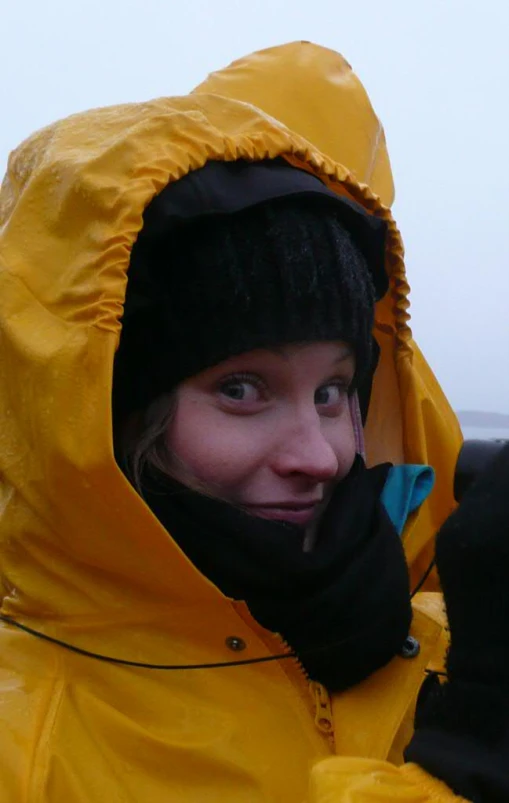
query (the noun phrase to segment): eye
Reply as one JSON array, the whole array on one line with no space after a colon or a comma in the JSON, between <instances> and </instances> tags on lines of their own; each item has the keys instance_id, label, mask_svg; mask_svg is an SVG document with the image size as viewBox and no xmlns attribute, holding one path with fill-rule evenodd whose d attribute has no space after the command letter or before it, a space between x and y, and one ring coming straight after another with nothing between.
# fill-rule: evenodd
<instances>
[{"instance_id":1,"label":"eye","mask_svg":"<svg viewBox=\"0 0 509 803\"><path fill-rule=\"evenodd\" d=\"M343 404L348 394L348 386L338 382L333 382L324 385L317 389L314 397L315 405L328 408L337 408Z\"/></svg>"},{"instance_id":2,"label":"eye","mask_svg":"<svg viewBox=\"0 0 509 803\"><path fill-rule=\"evenodd\" d=\"M246 376L234 376L222 381L219 387L219 392L229 400L237 402L254 403L261 401L263 398L263 390L262 383L256 377Z\"/></svg>"}]
</instances>

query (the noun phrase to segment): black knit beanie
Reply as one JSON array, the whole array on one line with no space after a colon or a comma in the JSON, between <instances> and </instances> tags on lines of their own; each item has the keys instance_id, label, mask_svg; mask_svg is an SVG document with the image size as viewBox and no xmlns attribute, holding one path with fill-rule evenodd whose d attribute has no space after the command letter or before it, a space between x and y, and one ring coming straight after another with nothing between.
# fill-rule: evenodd
<instances>
[{"instance_id":1,"label":"black knit beanie","mask_svg":"<svg viewBox=\"0 0 509 803\"><path fill-rule=\"evenodd\" d=\"M119 423L131 412L145 408L155 397L176 387L179 382L234 355L260 348L313 341L343 340L353 347L356 359L358 380L370 369L372 360L372 331L375 297L381 295L387 287L384 265L385 224L367 214L363 208L332 193L316 177L278 161L258 163L212 163L168 187L146 209L143 228L131 254L121 342L115 359L113 393L114 420Z\"/></svg>"}]
</instances>

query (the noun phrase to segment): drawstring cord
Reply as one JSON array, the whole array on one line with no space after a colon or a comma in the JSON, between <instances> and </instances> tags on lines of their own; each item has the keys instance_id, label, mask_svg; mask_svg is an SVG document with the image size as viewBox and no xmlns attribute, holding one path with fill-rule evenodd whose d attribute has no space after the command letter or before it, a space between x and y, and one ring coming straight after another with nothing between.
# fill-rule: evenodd
<instances>
[{"instance_id":1,"label":"drawstring cord","mask_svg":"<svg viewBox=\"0 0 509 803\"><path fill-rule=\"evenodd\" d=\"M128 660L93 652L48 635L23 624L7 616L0 614L0 620L17 628L31 635L80 655L113 664L139 668L170 671L186 669L191 670L221 668L261 663L297 657L293 652L236 661L220 662L201 664L178 665L168 664L157 664Z\"/></svg>"},{"instance_id":2,"label":"drawstring cord","mask_svg":"<svg viewBox=\"0 0 509 803\"><path fill-rule=\"evenodd\" d=\"M273 655L241 660L200 664L161 664L149 663L118 658L90 651L44 633L21 623L9 616L0 614L0 621L15 627L28 634L83 656L113 664L138 668L169 671L182 670L193 670L223 668L265 663L299 657L292 651ZM305 655L340 646L348 640L342 641L319 646L311 650L306 651ZM411 598L418 592L429 575L434 565L434 558L412 593Z\"/></svg>"}]
</instances>

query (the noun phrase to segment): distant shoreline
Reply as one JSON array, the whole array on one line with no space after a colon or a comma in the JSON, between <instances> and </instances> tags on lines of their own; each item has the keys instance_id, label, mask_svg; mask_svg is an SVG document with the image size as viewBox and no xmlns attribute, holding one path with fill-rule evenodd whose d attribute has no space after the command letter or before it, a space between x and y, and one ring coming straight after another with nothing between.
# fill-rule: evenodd
<instances>
[{"instance_id":1,"label":"distant shoreline","mask_svg":"<svg viewBox=\"0 0 509 803\"><path fill-rule=\"evenodd\" d=\"M491 428L505 428L509 429L509 414L484 412L485 411L457 411L456 414L462 427Z\"/></svg>"}]
</instances>

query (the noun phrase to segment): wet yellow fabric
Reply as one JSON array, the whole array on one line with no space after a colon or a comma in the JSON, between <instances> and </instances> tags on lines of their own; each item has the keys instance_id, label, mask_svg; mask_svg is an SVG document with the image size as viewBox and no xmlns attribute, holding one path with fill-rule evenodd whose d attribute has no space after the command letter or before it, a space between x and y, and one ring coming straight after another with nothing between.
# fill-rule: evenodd
<instances>
[{"instance_id":1,"label":"wet yellow fabric","mask_svg":"<svg viewBox=\"0 0 509 803\"><path fill-rule=\"evenodd\" d=\"M189 562L121 474L112 456L111 387L113 356L118 343L129 256L148 201L168 183L211 160L259 159L283 156L318 175L338 192L350 195L389 223L387 262L392 287L377 311L376 334L382 349L367 429L369 457L433 463L438 472L437 488L406 530L405 545L416 576L429 558L434 530L452 508L452 472L460 441L456 419L411 336L402 243L388 207L393 193L382 131L362 88L340 56L304 43L256 54L243 62L247 88L255 80L260 109L243 101L238 64L231 69L236 89L223 90L229 71L211 78L212 85L188 96L95 110L70 117L35 134L11 155L0 199L0 563L3 615L80 648L134 661L183 666L276 655L287 650L278 637L255 624L244 605L227 600ZM324 803L328 801L451 801L453 794L425 775L429 796L422 797L419 769L398 769L385 758L400 761L398 734L415 700L425 661L436 652L442 628L425 609L413 623L424 646L416 679L399 686L398 715L375 746L359 741L360 757L349 756L347 732L369 734L369 723L351 709L347 722L333 711L349 705L348 693L330 703L337 741L316 715L316 705L300 666L292 659L229 668L164 671L115 665L74 653L2 623L0 630L0 773L3 803L91 803L97 801L168 803ZM304 126L310 112L277 94L279 69L285 72L289 57L305 71L323 112L320 133ZM369 720L384 706L391 666L372 679ZM232 653L226 643L233 634L247 643L243 653ZM367 130L360 148L357 129L343 123L359 110L359 130ZM408 677L399 657L392 664Z\"/></svg>"}]
</instances>

